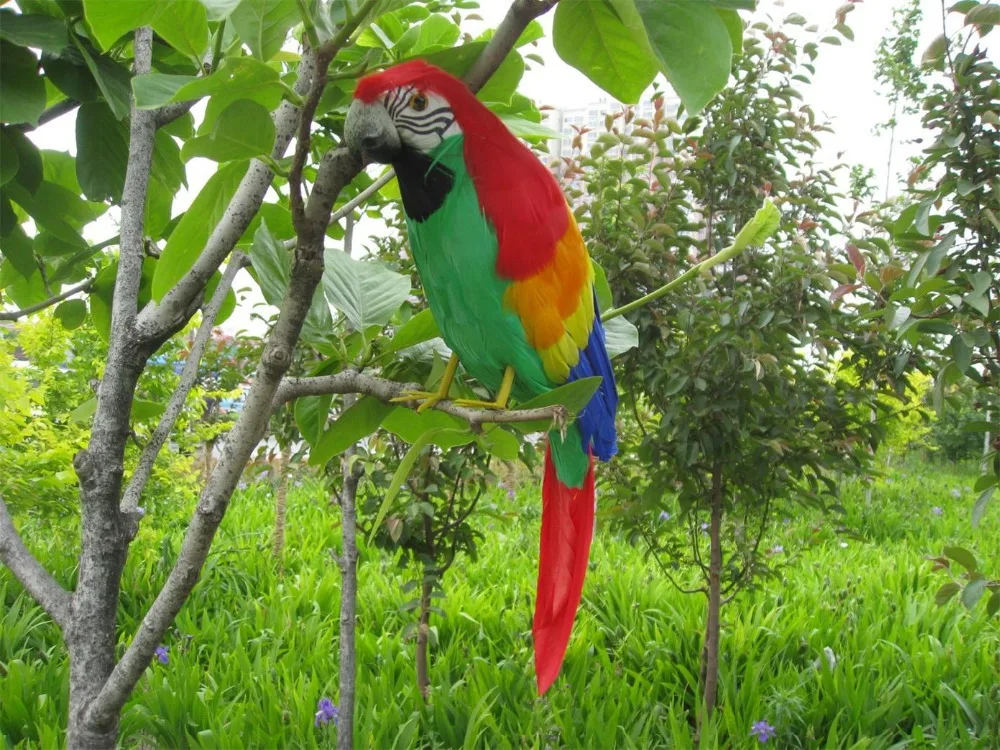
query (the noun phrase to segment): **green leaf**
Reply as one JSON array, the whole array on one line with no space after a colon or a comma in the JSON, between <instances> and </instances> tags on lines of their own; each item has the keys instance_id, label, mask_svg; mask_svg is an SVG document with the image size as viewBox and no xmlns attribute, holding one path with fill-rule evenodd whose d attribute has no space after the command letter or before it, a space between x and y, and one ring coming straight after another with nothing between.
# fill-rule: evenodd
<instances>
[{"instance_id":1,"label":"green leaf","mask_svg":"<svg viewBox=\"0 0 1000 750\"><path fill-rule=\"evenodd\" d=\"M72 38L85 63L106 101L118 119L123 119L129 116L131 103L130 88L131 75L129 71L105 54L99 54L86 39L82 40L73 34Z\"/></svg>"},{"instance_id":2,"label":"green leaf","mask_svg":"<svg viewBox=\"0 0 1000 750\"><path fill-rule=\"evenodd\" d=\"M171 219L173 197L173 192L156 180L151 180L148 185L146 210L144 216L144 232L155 241L161 238Z\"/></svg>"},{"instance_id":3,"label":"green leaf","mask_svg":"<svg viewBox=\"0 0 1000 750\"><path fill-rule=\"evenodd\" d=\"M572 415L578 414L588 403L601 384L602 380L601 376L593 376L568 383L531 400L517 405L516 410L524 410L547 407L562 403ZM551 426L548 420L537 420L539 421L511 423L513 428L523 433L539 432L549 429Z\"/></svg>"},{"instance_id":4,"label":"green leaf","mask_svg":"<svg viewBox=\"0 0 1000 750\"><path fill-rule=\"evenodd\" d=\"M245 173L247 164L243 162L232 162L222 166L207 182L173 230L163 251L153 279L152 290L153 298L158 302L188 272L202 252L211 233L221 218Z\"/></svg>"},{"instance_id":5,"label":"green leaf","mask_svg":"<svg viewBox=\"0 0 1000 750\"><path fill-rule=\"evenodd\" d=\"M614 358L638 346L638 329L622 315L603 323L606 339L606 347L609 357Z\"/></svg>"},{"instance_id":6,"label":"green leaf","mask_svg":"<svg viewBox=\"0 0 1000 750\"><path fill-rule=\"evenodd\" d=\"M426 433L441 430L458 430L466 425L462 420L438 410L431 409L421 413L404 406L396 406L382 422L382 427L409 443L413 443ZM459 437L449 432L440 432L441 437L432 438L431 442L444 449L448 449L471 442L473 438L471 434Z\"/></svg>"},{"instance_id":7,"label":"green leaf","mask_svg":"<svg viewBox=\"0 0 1000 750\"><path fill-rule=\"evenodd\" d=\"M326 268L323 278L323 286L328 303L345 315L354 330L362 330L370 326L386 324L408 297L411 289L409 277L390 270L376 261L358 261L339 250L329 248L324 255Z\"/></svg>"},{"instance_id":8,"label":"green leaf","mask_svg":"<svg viewBox=\"0 0 1000 750\"><path fill-rule=\"evenodd\" d=\"M972 512L971 521L973 526L977 528L996 489L996 485L985 488L982 492L974 505Z\"/></svg>"},{"instance_id":9,"label":"green leaf","mask_svg":"<svg viewBox=\"0 0 1000 750\"><path fill-rule=\"evenodd\" d=\"M213 22L227 19L240 3L240 0L200 0L206 7L209 20Z\"/></svg>"},{"instance_id":10,"label":"green leaf","mask_svg":"<svg viewBox=\"0 0 1000 750\"><path fill-rule=\"evenodd\" d=\"M970 572L975 572L977 569L977 562L974 555L964 548L950 546L946 546L943 550L944 555L949 558L960 564Z\"/></svg>"},{"instance_id":11,"label":"green leaf","mask_svg":"<svg viewBox=\"0 0 1000 750\"><path fill-rule=\"evenodd\" d=\"M88 423L96 411L97 401L96 397L92 397L78 406L70 413L69 417L71 421L84 424Z\"/></svg>"},{"instance_id":12,"label":"green leaf","mask_svg":"<svg viewBox=\"0 0 1000 750\"><path fill-rule=\"evenodd\" d=\"M18 163L18 168L15 179L21 185L29 191L32 195L36 193L43 180L49 178L44 176L42 156L38 149L30 139L20 130L13 128L4 128L3 131L16 151ZM64 158L72 160L68 154ZM52 182L60 182L53 179Z\"/></svg>"},{"instance_id":13,"label":"green leaf","mask_svg":"<svg viewBox=\"0 0 1000 750\"><path fill-rule=\"evenodd\" d=\"M401 461L394 474L376 515L368 541L369 545L385 518L388 511L421 452L428 445L445 437L452 437L456 439L468 437L467 443L475 437L468 428L463 429L449 428L438 428L427 431L414 442Z\"/></svg>"},{"instance_id":14,"label":"green leaf","mask_svg":"<svg viewBox=\"0 0 1000 750\"><path fill-rule=\"evenodd\" d=\"M515 461L519 455L520 445L516 437L510 432L495 424L484 429L483 433L476 437L477 444L490 454L504 461Z\"/></svg>"},{"instance_id":15,"label":"green leaf","mask_svg":"<svg viewBox=\"0 0 1000 750\"><path fill-rule=\"evenodd\" d=\"M187 85L200 80L207 81L218 75L218 72L202 80L194 76L153 73L135 76L131 83L136 102L137 109L148 109L157 108L167 103L184 100L177 98L178 93ZM193 95L192 99L201 98Z\"/></svg>"},{"instance_id":16,"label":"green leaf","mask_svg":"<svg viewBox=\"0 0 1000 750\"><path fill-rule=\"evenodd\" d=\"M95 39L103 51L107 50L121 37L126 33L149 23L156 14L156 0L130 0L126 3L119 0L84 0L83 4L85 17Z\"/></svg>"},{"instance_id":17,"label":"green leaf","mask_svg":"<svg viewBox=\"0 0 1000 750\"><path fill-rule=\"evenodd\" d=\"M707 0L708 4L718 8L738 10L747 10L752 11L756 9L756 0Z\"/></svg>"},{"instance_id":18,"label":"green leaf","mask_svg":"<svg viewBox=\"0 0 1000 750\"><path fill-rule=\"evenodd\" d=\"M970 610L975 607L987 589L987 585L988 581L984 578L978 578L969 583L962 592L961 599L963 605Z\"/></svg>"},{"instance_id":19,"label":"green leaf","mask_svg":"<svg viewBox=\"0 0 1000 750\"><path fill-rule=\"evenodd\" d=\"M416 40L412 48L412 52L417 53L436 47L451 48L459 38L461 32L458 26L442 14L436 13L430 15L416 28L417 32Z\"/></svg>"},{"instance_id":20,"label":"green leaf","mask_svg":"<svg viewBox=\"0 0 1000 750\"><path fill-rule=\"evenodd\" d=\"M82 55L75 45L71 45L66 47L59 56L43 53L41 60L44 71L49 81L69 98L82 102L97 101L101 96L101 91L89 69Z\"/></svg>"},{"instance_id":21,"label":"green leaf","mask_svg":"<svg viewBox=\"0 0 1000 750\"><path fill-rule=\"evenodd\" d=\"M0 40L4 40L22 47L34 47L50 53L59 54L68 44L67 27L65 21L44 15L24 14L16 14L4 7L0 12Z\"/></svg>"},{"instance_id":22,"label":"green leaf","mask_svg":"<svg viewBox=\"0 0 1000 750\"><path fill-rule=\"evenodd\" d=\"M732 64L733 47L730 29L717 11L700 0L633 0L644 25L649 44L662 71L690 114L696 114L727 84ZM620 0L614 4L619 8L627 0Z\"/></svg>"},{"instance_id":23,"label":"green leaf","mask_svg":"<svg viewBox=\"0 0 1000 750\"><path fill-rule=\"evenodd\" d=\"M287 31L299 21L298 13L295 0L244 0L231 12L230 19L240 38L250 49L254 56L264 61L270 60L280 49L285 40Z\"/></svg>"},{"instance_id":24,"label":"green leaf","mask_svg":"<svg viewBox=\"0 0 1000 750\"><path fill-rule=\"evenodd\" d=\"M744 27L743 20L735 10L718 9L717 12L725 25L729 34L734 56L741 55L743 51L743 43Z\"/></svg>"},{"instance_id":25,"label":"green leaf","mask_svg":"<svg viewBox=\"0 0 1000 750\"><path fill-rule=\"evenodd\" d=\"M132 420L137 421L148 421L158 419L164 411L166 405L162 403L136 399L133 402L131 416Z\"/></svg>"},{"instance_id":26,"label":"green leaf","mask_svg":"<svg viewBox=\"0 0 1000 750\"><path fill-rule=\"evenodd\" d=\"M553 43L557 53L566 63L579 70L592 81L620 101L634 104L654 79L657 71L657 61L650 51L642 19L630 0L618 0L613 4L604 0L563 0L556 7L553 23ZM714 19L721 25L717 15Z\"/></svg>"},{"instance_id":27,"label":"green leaf","mask_svg":"<svg viewBox=\"0 0 1000 750\"><path fill-rule=\"evenodd\" d=\"M971 346L960 336L953 336L950 342L950 349L958 370L960 374L965 374L971 365L973 350Z\"/></svg>"},{"instance_id":28,"label":"green leaf","mask_svg":"<svg viewBox=\"0 0 1000 750\"><path fill-rule=\"evenodd\" d=\"M762 208L757 211L754 217L739 232L732 245L736 251L740 251L749 246L762 246L767 240L778 228L781 216L780 212L770 199L767 199Z\"/></svg>"},{"instance_id":29,"label":"green leaf","mask_svg":"<svg viewBox=\"0 0 1000 750\"><path fill-rule=\"evenodd\" d=\"M530 121L520 117L501 114L500 118L511 132L515 135L526 140L535 142L562 138L562 134L541 124Z\"/></svg>"},{"instance_id":30,"label":"green leaf","mask_svg":"<svg viewBox=\"0 0 1000 750\"><path fill-rule=\"evenodd\" d=\"M116 203L121 203L129 150L129 134L127 124L117 119L109 107L104 102L93 102L81 105L76 116L76 137L77 147L76 174L84 195L89 199L95 201L111 200Z\"/></svg>"},{"instance_id":31,"label":"green leaf","mask_svg":"<svg viewBox=\"0 0 1000 750\"><path fill-rule=\"evenodd\" d=\"M1000 25L1000 6L989 4L982 4L970 9L966 14L964 20L965 25L975 25L980 27L980 33L983 33L982 28L996 25Z\"/></svg>"},{"instance_id":32,"label":"green leaf","mask_svg":"<svg viewBox=\"0 0 1000 750\"><path fill-rule=\"evenodd\" d=\"M212 135L196 137L187 141L182 148L181 155L185 162L199 156L219 162L256 157L265 154L269 155L273 147L275 138L275 128L268 110L256 102L241 98L229 105L218 117Z\"/></svg>"},{"instance_id":33,"label":"green leaf","mask_svg":"<svg viewBox=\"0 0 1000 750\"><path fill-rule=\"evenodd\" d=\"M0 76L0 121L10 123L27 123L36 125L46 103L46 95L44 79L38 73L38 60L29 50L6 41L0 41L0 68L4 72Z\"/></svg>"},{"instance_id":34,"label":"green leaf","mask_svg":"<svg viewBox=\"0 0 1000 750\"><path fill-rule=\"evenodd\" d=\"M595 290L598 302L598 306L601 313L613 307L613 298L612 291L608 282L605 270L597 263L591 259L591 263L595 276ZM608 326L605 326L606 331Z\"/></svg>"},{"instance_id":35,"label":"green leaf","mask_svg":"<svg viewBox=\"0 0 1000 750\"><path fill-rule=\"evenodd\" d=\"M33 197L16 181L4 187L5 194L27 212L40 227L81 249L88 246L86 242L68 219L74 219L77 224L81 225L100 214L90 213L88 218L89 205L64 187L43 181Z\"/></svg>"},{"instance_id":36,"label":"green leaf","mask_svg":"<svg viewBox=\"0 0 1000 750\"><path fill-rule=\"evenodd\" d=\"M236 305L235 292L230 288L223 300L216 317L215 324L220 325L228 319L235 309ZM206 301L212 297L218 285L222 279L222 273L217 270L212 275L206 285L203 299Z\"/></svg>"},{"instance_id":37,"label":"green leaf","mask_svg":"<svg viewBox=\"0 0 1000 750\"><path fill-rule=\"evenodd\" d=\"M427 308L416 314L402 326L395 330L393 335L384 349L382 354L383 358L407 348L435 338L440 337L440 332L431 310Z\"/></svg>"},{"instance_id":38,"label":"green leaf","mask_svg":"<svg viewBox=\"0 0 1000 750\"><path fill-rule=\"evenodd\" d=\"M522 56L515 51L511 51L482 88L475 94L481 102L506 104L510 103L524 72L525 67Z\"/></svg>"},{"instance_id":39,"label":"green leaf","mask_svg":"<svg viewBox=\"0 0 1000 750\"><path fill-rule=\"evenodd\" d=\"M387 415L397 408L370 396L365 396L358 400L335 420L312 447L308 461L310 465L322 466L332 459L377 430Z\"/></svg>"},{"instance_id":40,"label":"green leaf","mask_svg":"<svg viewBox=\"0 0 1000 750\"><path fill-rule=\"evenodd\" d=\"M987 603L986 612L987 617L995 616L1000 610L1000 589L998 589L993 591L991 596Z\"/></svg>"},{"instance_id":41,"label":"green leaf","mask_svg":"<svg viewBox=\"0 0 1000 750\"><path fill-rule=\"evenodd\" d=\"M947 582L941 586L935 595L935 603L939 606L943 606L949 602L962 588L956 583L952 582Z\"/></svg>"},{"instance_id":42,"label":"green leaf","mask_svg":"<svg viewBox=\"0 0 1000 750\"><path fill-rule=\"evenodd\" d=\"M8 137L6 128L0 130L0 187L15 178L20 168L20 161L17 149L12 140Z\"/></svg>"},{"instance_id":43,"label":"green leaf","mask_svg":"<svg viewBox=\"0 0 1000 750\"><path fill-rule=\"evenodd\" d=\"M157 2L157 14L152 23L153 30L179 52L199 61L209 44L209 33L207 13L204 5L197 0L171 0L167 3ZM120 6L121 2L115 2L115 6Z\"/></svg>"},{"instance_id":44,"label":"green leaf","mask_svg":"<svg viewBox=\"0 0 1000 750\"><path fill-rule=\"evenodd\" d=\"M71 330L80 326L86 318L87 312L87 306L85 301L81 299L72 299L63 302L55 308L54 315L60 321L64 328Z\"/></svg>"},{"instance_id":45,"label":"green leaf","mask_svg":"<svg viewBox=\"0 0 1000 750\"><path fill-rule=\"evenodd\" d=\"M250 249L250 258L263 295L268 304L280 307L287 290L292 265L291 256L281 243L275 239L269 230L266 221L262 220L254 236L254 241Z\"/></svg>"},{"instance_id":46,"label":"green leaf","mask_svg":"<svg viewBox=\"0 0 1000 750\"><path fill-rule=\"evenodd\" d=\"M300 397L296 400L293 408L295 422L303 438L311 445L315 445L322 435L327 421L333 396L325 395Z\"/></svg>"},{"instance_id":47,"label":"green leaf","mask_svg":"<svg viewBox=\"0 0 1000 750\"><path fill-rule=\"evenodd\" d=\"M20 226L15 226L7 236L0 239L0 252L9 263L26 280L39 271L33 253L32 241L24 232Z\"/></svg>"}]
</instances>

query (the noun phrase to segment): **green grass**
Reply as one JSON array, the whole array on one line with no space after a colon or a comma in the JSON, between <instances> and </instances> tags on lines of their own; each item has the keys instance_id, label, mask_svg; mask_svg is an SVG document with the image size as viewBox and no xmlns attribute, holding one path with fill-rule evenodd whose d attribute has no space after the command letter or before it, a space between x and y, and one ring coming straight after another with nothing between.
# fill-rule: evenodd
<instances>
[{"instance_id":1,"label":"green grass","mask_svg":"<svg viewBox=\"0 0 1000 750\"><path fill-rule=\"evenodd\" d=\"M940 609L932 600L944 577L924 560L950 542L969 546L998 573L1000 525L993 511L976 531L969 527L972 476L918 466L877 485L869 508L858 485L845 486L846 524L864 536L864 541L834 533L842 519L814 517L779 524L764 546L783 545L784 568L723 610L720 709L703 734L704 747L756 747L749 726L764 718L778 729L774 747L932 748L1000 747L1000 619L965 611L957 600ZM413 643L399 636L414 614L400 608L411 596L400 589L412 575L376 550L362 554L358 633L358 747L452 747L691 748L689 717L695 702L704 613L704 598L680 594L659 576L641 550L604 532L597 535L584 600L562 675L544 699L535 696L530 641L538 515L536 492L525 490L511 508L509 521L491 520L478 562L460 559L445 580L444 616L433 619L432 702L424 708L415 685ZM312 719L319 697L336 698L339 573L328 552L339 545L338 515L318 489L308 484L290 493L286 573L279 578L268 553L272 506L270 490L262 485L241 492L223 523L204 574L167 639L171 663L151 665L122 716L122 745L129 747L333 747L334 727L316 729ZM62 744L69 668L55 628L3 569L0 578L0 732L9 746L53 748ZM175 559L189 508L148 516L129 556L119 625L126 643ZM23 523L28 542L67 584L73 577L73 544L39 520ZM825 646L838 657L834 669L826 665Z\"/></svg>"}]
</instances>

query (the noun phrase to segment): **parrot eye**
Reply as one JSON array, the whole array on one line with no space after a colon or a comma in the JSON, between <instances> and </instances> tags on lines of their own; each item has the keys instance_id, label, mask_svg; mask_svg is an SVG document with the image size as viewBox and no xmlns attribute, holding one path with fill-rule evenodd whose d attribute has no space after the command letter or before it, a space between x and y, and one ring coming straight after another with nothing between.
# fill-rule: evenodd
<instances>
[{"instance_id":1,"label":"parrot eye","mask_svg":"<svg viewBox=\"0 0 1000 750\"><path fill-rule=\"evenodd\" d=\"M417 112L423 112L427 107L429 102L426 96L422 93L415 93L410 100L410 107Z\"/></svg>"}]
</instances>

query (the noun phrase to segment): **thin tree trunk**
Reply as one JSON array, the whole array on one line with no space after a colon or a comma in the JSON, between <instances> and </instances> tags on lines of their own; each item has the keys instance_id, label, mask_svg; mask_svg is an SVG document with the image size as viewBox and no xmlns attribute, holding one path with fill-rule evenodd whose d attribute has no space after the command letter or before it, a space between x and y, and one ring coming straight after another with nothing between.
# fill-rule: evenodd
<instances>
[{"instance_id":1,"label":"thin tree trunk","mask_svg":"<svg viewBox=\"0 0 1000 750\"><path fill-rule=\"evenodd\" d=\"M365 468L360 461L350 462L354 452L353 447L346 452L343 464L343 490L341 496L343 550L339 560L342 578L340 612L339 664L339 697L338 750L353 750L356 690L356 660L355 643L357 587L356 503L357 486Z\"/></svg>"},{"instance_id":2,"label":"thin tree trunk","mask_svg":"<svg viewBox=\"0 0 1000 750\"><path fill-rule=\"evenodd\" d=\"M722 476L722 467L718 464L713 468L712 485L710 534L709 596L704 657L704 701L706 713L706 721L710 720L716 706L718 685L721 594L721 577L723 565L721 537L721 526L723 515Z\"/></svg>"},{"instance_id":3,"label":"thin tree trunk","mask_svg":"<svg viewBox=\"0 0 1000 750\"><path fill-rule=\"evenodd\" d=\"M425 568L424 573L424 580L422 585L419 612L419 621L416 644L416 672L418 687L424 700L428 701L430 684L429 671L428 650L430 609L434 584Z\"/></svg>"},{"instance_id":4,"label":"thin tree trunk","mask_svg":"<svg viewBox=\"0 0 1000 750\"><path fill-rule=\"evenodd\" d=\"M887 171L885 193L885 200L888 202L892 175L891 166L893 157L896 123L896 118L898 107L898 101L894 101L894 106L892 118L892 124L890 132L890 138L887 162Z\"/></svg>"},{"instance_id":5,"label":"thin tree trunk","mask_svg":"<svg viewBox=\"0 0 1000 750\"><path fill-rule=\"evenodd\" d=\"M286 508L289 474L289 465L291 461L291 444L282 447L279 459L278 474L278 482L276 490L275 518L273 536L273 556L278 566L279 574L283 569L283 550L285 543L285 530Z\"/></svg>"}]
</instances>

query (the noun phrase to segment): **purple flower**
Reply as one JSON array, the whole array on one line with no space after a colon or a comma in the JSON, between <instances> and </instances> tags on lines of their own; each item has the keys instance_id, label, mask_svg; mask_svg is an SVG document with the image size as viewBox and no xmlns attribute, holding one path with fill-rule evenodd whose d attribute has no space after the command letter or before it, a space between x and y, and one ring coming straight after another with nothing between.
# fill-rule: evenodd
<instances>
[{"instance_id":1,"label":"purple flower","mask_svg":"<svg viewBox=\"0 0 1000 750\"><path fill-rule=\"evenodd\" d=\"M943 510L942 508L938 506L934 506L931 510L931 511L934 515L939 516L943 515Z\"/></svg>"},{"instance_id":2,"label":"purple flower","mask_svg":"<svg viewBox=\"0 0 1000 750\"><path fill-rule=\"evenodd\" d=\"M751 729L751 735L756 735L759 742L761 743L765 743L770 739L776 736L776 728L768 724L766 720L762 720L754 723Z\"/></svg>"},{"instance_id":3,"label":"purple flower","mask_svg":"<svg viewBox=\"0 0 1000 750\"><path fill-rule=\"evenodd\" d=\"M161 664L165 665L169 663L168 647L161 645L156 648L154 652L155 657Z\"/></svg>"},{"instance_id":4,"label":"purple flower","mask_svg":"<svg viewBox=\"0 0 1000 750\"><path fill-rule=\"evenodd\" d=\"M781 544L776 544L768 551L772 554L780 554L784 552L784 548Z\"/></svg>"},{"instance_id":5,"label":"purple flower","mask_svg":"<svg viewBox=\"0 0 1000 750\"><path fill-rule=\"evenodd\" d=\"M512 488L507 488L507 494L509 499L511 500L515 499L515 490Z\"/></svg>"},{"instance_id":6,"label":"purple flower","mask_svg":"<svg viewBox=\"0 0 1000 750\"><path fill-rule=\"evenodd\" d=\"M331 721L337 726L339 719L339 708L328 698L324 697L319 700L314 719L314 726L319 727L324 726Z\"/></svg>"},{"instance_id":7,"label":"purple flower","mask_svg":"<svg viewBox=\"0 0 1000 750\"><path fill-rule=\"evenodd\" d=\"M705 522L703 522L700 526L701 530L704 534L708 534L708 532L710 527L709 523Z\"/></svg>"},{"instance_id":8,"label":"purple flower","mask_svg":"<svg viewBox=\"0 0 1000 750\"><path fill-rule=\"evenodd\" d=\"M670 513L666 511L661 511L659 515L659 520L662 521L669 521L671 517Z\"/></svg>"}]
</instances>

